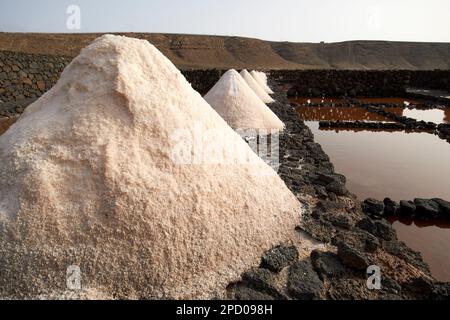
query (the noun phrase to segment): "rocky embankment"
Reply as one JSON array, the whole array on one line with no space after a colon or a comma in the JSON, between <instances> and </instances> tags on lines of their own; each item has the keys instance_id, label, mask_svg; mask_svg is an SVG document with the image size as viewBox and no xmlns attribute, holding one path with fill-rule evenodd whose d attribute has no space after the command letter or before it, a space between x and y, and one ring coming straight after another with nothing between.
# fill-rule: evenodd
<instances>
[{"instance_id":1,"label":"rocky embankment","mask_svg":"<svg viewBox=\"0 0 450 320\"><path fill-rule=\"evenodd\" d=\"M450 284L437 282L431 275L429 268L419 253L414 251L398 240L395 232L390 223L381 216L366 214L357 198L346 190L346 178L335 172L332 164L320 145L316 143L310 130L298 116L285 98L285 94L277 88L275 96L276 102L269 106L286 125L286 129L280 138L280 155L281 165L278 173L304 206L303 218L296 229L299 236L298 242L282 245L271 250L262 257L260 266L244 273L241 282L230 284L228 292L230 298L243 299L448 299L450 294ZM367 288L367 268L372 265L380 266L381 276L381 288L373 290Z\"/></svg>"},{"instance_id":2,"label":"rocky embankment","mask_svg":"<svg viewBox=\"0 0 450 320\"><path fill-rule=\"evenodd\" d=\"M362 207L364 213L370 216L378 219L382 217L390 217L394 216L410 218L415 218L423 220L429 220L438 218L443 219L450 219L450 202L439 198L427 199L417 198L413 200L402 200L398 202L386 197L383 201L369 198L363 202Z\"/></svg>"}]
</instances>

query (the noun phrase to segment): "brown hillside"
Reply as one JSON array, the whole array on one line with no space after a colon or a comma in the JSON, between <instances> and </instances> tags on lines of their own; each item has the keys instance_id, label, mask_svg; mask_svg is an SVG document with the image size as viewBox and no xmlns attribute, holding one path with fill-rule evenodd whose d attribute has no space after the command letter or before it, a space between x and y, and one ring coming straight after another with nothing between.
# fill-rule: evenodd
<instances>
[{"instance_id":1,"label":"brown hillside","mask_svg":"<svg viewBox=\"0 0 450 320\"><path fill-rule=\"evenodd\" d=\"M425 43L374 41L356 41L322 44L308 43L272 42L256 39L236 37L140 33L129 33L124 35L146 39L156 46L180 68L243 68L270 69L372 69L376 70L391 69L421 70L450 69L450 43ZM72 57L76 56L82 48L101 34L43 34L21 33L0 33L0 50L67 56Z\"/></svg>"}]
</instances>

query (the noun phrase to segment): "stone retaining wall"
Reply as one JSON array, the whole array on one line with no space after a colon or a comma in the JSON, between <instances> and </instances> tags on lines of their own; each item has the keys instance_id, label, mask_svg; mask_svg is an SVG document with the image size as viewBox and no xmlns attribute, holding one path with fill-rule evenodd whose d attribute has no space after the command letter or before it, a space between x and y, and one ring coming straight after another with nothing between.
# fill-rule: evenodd
<instances>
[{"instance_id":1,"label":"stone retaining wall","mask_svg":"<svg viewBox=\"0 0 450 320\"><path fill-rule=\"evenodd\" d=\"M10 102L39 97L55 84L65 66L71 61L67 58L43 55L32 55L14 52L0 51L0 100L3 102Z\"/></svg>"},{"instance_id":2,"label":"stone retaining wall","mask_svg":"<svg viewBox=\"0 0 450 320\"><path fill-rule=\"evenodd\" d=\"M450 71L366 71L344 70L279 70L271 72L271 78L289 88L288 95L295 96L341 96L345 95L353 97L360 96L406 96L405 87L412 87L450 91ZM44 55L36 55L4 51L0 51L0 101L5 102L10 102L39 97L55 84L65 66L70 62L72 58ZM210 69L181 70L194 89L205 95L209 89L215 84L226 70L216 69Z\"/></svg>"},{"instance_id":3,"label":"stone retaining wall","mask_svg":"<svg viewBox=\"0 0 450 320\"><path fill-rule=\"evenodd\" d=\"M444 71L366 71L344 70L299 70L297 71L271 71L271 77L289 88L288 95L292 96L308 96L312 97L331 96L337 97L346 95L352 97L363 96L367 97L384 96L390 97L395 96L407 96L405 88L417 88L450 91L450 70Z\"/></svg>"},{"instance_id":4,"label":"stone retaining wall","mask_svg":"<svg viewBox=\"0 0 450 320\"><path fill-rule=\"evenodd\" d=\"M64 68L70 63L71 58L45 55L36 55L5 51L0 51L0 103L13 102L33 98L38 98L55 84ZM225 70L212 69L207 70L182 70L182 72L195 89L203 95L216 83Z\"/></svg>"}]
</instances>

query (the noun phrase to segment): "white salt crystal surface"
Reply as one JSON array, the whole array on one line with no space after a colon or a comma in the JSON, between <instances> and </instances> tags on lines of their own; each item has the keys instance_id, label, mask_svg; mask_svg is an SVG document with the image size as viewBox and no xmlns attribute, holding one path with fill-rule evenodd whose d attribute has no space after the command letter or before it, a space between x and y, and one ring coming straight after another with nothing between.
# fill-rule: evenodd
<instances>
[{"instance_id":1,"label":"white salt crystal surface","mask_svg":"<svg viewBox=\"0 0 450 320\"><path fill-rule=\"evenodd\" d=\"M275 101L270 97L268 93L264 91L264 90L256 81L247 70L243 69L240 73L249 86L264 103L270 103Z\"/></svg>"},{"instance_id":2,"label":"white salt crystal surface","mask_svg":"<svg viewBox=\"0 0 450 320\"><path fill-rule=\"evenodd\" d=\"M109 35L105 35L83 50L65 70L56 85L28 108L22 116L0 139L0 297L17 298L54 297L64 296L67 290L66 273L70 264L80 267L83 288L92 293L79 297L154 298L209 298L223 295L228 284L239 279L242 272L259 264L263 252L293 236L300 218L299 203L276 173L262 161L190 85L172 63L147 41ZM220 155L228 146L233 145L232 155L238 155L249 162L211 162L211 156L198 157L196 162L180 162L172 155L177 148L185 148L185 156L197 155L205 142ZM210 141L206 133L219 132ZM196 140L194 149L186 142Z\"/></svg>"},{"instance_id":3,"label":"white salt crystal surface","mask_svg":"<svg viewBox=\"0 0 450 320\"><path fill-rule=\"evenodd\" d=\"M222 117L233 129L274 129L281 130L285 127L282 122L261 100L247 84L246 82L236 70L233 69L226 72L204 98Z\"/></svg>"}]
</instances>

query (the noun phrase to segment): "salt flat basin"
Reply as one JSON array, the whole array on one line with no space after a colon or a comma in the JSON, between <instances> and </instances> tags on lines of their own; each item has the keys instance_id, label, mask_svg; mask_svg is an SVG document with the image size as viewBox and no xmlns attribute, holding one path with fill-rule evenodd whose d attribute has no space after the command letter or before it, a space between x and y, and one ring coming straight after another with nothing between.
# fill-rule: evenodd
<instances>
[{"instance_id":1,"label":"salt flat basin","mask_svg":"<svg viewBox=\"0 0 450 320\"><path fill-rule=\"evenodd\" d=\"M381 131L319 130L319 124L315 121L307 121L306 123L312 131L316 140L330 157L337 171L347 176L347 187L361 199L371 197L382 199L389 197L396 200L411 199L418 197L427 198L439 197L450 200L450 144L436 136L428 133L407 133L399 131Z\"/></svg>"},{"instance_id":2,"label":"salt flat basin","mask_svg":"<svg viewBox=\"0 0 450 320\"><path fill-rule=\"evenodd\" d=\"M417 251L421 252L424 259L430 266L432 274L440 281L450 281L450 250L447 248L450 243L450 222L446 221L432 221L428 222L414 221L410 219L401 219L395 218L390 220L397 232L399 239L405 242L408 246Z\"/></svg>"},{"instance_id":3,"label":"salt flat basin","mask_svg":"<svg viewBox=\"0 0 450 320\"><path fill-rule=\"evenodd\" d=\"M450 123L450 108L436 109L432 109L406 108L388 107L384 110L391 112L421 121L432 122L437 124L446 123Z\"/></svg>"}]
</instances>

